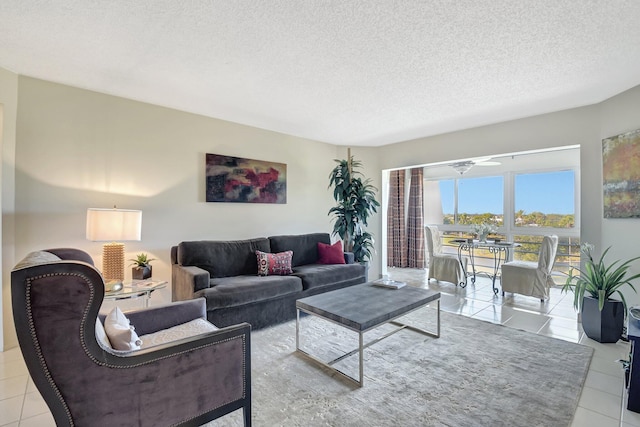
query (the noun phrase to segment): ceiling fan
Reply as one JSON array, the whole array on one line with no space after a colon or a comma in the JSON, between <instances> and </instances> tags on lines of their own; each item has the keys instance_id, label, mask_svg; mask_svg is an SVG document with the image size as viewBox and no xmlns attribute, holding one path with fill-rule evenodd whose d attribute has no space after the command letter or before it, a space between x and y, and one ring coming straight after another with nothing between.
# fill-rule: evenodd
<instances>
[{"instance_id":1,"label":"ceiling fan","mask_svg":"<svg viewBox=\"0 0 640 427\"><path fill-rule=\"evenodd\" d=\"M496 166L502 163L495 161L491 161L491 157L487 157L483 158L476 159L457 162L448 165L454 169L454 170L462 175L468 171L474 166Z\"/></svg>"}]
</instances>

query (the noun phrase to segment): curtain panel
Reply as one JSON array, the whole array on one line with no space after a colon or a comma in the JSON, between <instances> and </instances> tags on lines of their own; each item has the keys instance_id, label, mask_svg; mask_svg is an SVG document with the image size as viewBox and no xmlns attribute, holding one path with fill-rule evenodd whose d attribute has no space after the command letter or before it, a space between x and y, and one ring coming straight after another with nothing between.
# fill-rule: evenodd
<instances>
[{"instance_id":1,"label":"curtain panel","mask_svg":"<svg viewBox=\"0 0 640 427\"><path fill-rule=\"evenodd\" d=\"M405 195L405 170L395 170L390 172L389 197L387 215L387 267L407 267L407 255L405 217L405 205L404 201Z\"/></svg>"},{"instance_id":2,"label":"curtain panel","mask_svg":"<svg viewBox=\"0 0 640 427\"><path fill-rule=\"evenodd\" d=\"M412 268L425 268L425 249L424 226L423 197L423 168L415 168L411 170L411 179L409 193L407 225L407 267Z\"/></svg>"}]
</instances>

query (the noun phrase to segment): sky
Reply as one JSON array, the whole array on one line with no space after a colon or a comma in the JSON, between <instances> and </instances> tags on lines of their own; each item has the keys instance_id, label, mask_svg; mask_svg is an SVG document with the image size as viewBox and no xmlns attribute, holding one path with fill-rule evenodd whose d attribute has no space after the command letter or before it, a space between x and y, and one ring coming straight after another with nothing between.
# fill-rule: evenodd
<instances>
[{"instance_id":1,"label":"sky","mask_svg":"<svg viewBox=\"0 0 640 427\"><path fill-rule=\"evenodd\" d=\"M515 174L515 211L522 210L526 213L538 211L547 214L574 214L574 171L561 171L557 172L528 174ZM459 212L470 213L501 213L503 209L503 176L495 177L471 178L459 180ZM454 206L454 180L440 181L440 187L444 214L452 214Z\"/></svg>"}]
</instances>

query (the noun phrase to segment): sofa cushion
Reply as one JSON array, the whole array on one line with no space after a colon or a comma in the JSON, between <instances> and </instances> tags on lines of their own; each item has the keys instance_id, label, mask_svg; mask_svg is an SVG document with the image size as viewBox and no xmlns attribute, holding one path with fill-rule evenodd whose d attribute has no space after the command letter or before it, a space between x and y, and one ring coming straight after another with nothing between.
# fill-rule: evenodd
<instances>
[{"instance_id":1,"label":"sofa cushion","mask_svg":"<svg viewBox=\"0 0 640 427\"><path fill-rule=\"evenodd\" d=\"M178 247L177 254L178 264L185 266L196 266L209 272L211 278L217 278L242 275L257 275L257 265L255 251L271 252L269 239L264 238L230 241L193 241L181 242Z\"/></svg>"},{"instance_id":2,"label":"sofa cushion","mask_svg":"<svg viewBox=\"0 0 640 427\"><path fill-rule=\"evenodd\" d=\"M273 254L260 251L256 251L258 271L258 276L277 275L288 275L292 273L292 261L293 251L287 251Z\"/></svg>"},{"instance_id":3,"label":"sofa cushion","mask_svg":"<svg viewBox=\"0 0 640 427\"><path fill-rule=\"evenodd\" d=\"M294 268L294 276L299 276L302 280L302 285L304 290L323 287L324 286L347 282L364 283L365 279L365 267L358 263L353 264L341 264L327 265L315 264L300 266Z\"/></svg>"},{"instance_id":4,"label":"sofa cushion","mask_svg":"<svg viewBox=\"0 0 640 427\"><path fill-rule=\"evenodd\" d=\"M293 250L293 256L292 263L293 267L308 264L317 264L318 256L317 242L321 242L327 244L331 243L329 233L311 233L313 234L275 236L269 237L271 252L283 252L289 250Z\"/></svg>"},{"instance_id":5,"label":"sofa cushion","mask_svg":"<svg viewBox=\"0 0 640 427\"><path fill-rule=\"evenodd\" d=\"M337 241L332 245L330 245L320 242L317 243L319 257L317 263L320 264L345 264L345 259L341 241Z\"/></svg>"},{"instance_id":6,"label":"sofa cushion","mask_svg":"<svg viewBox=\"0 0 640 427\"><path fill-rule=\"evenodd\" d=\"M275 298L299 292L302 290L302 282L300 278L296 276L245 276L211 279L211 287L197 292L193 295L196 297L204 297L207 302L207 309L208 311L218 308L230 307L243 305Z\"/></svg>"}]
</instances>

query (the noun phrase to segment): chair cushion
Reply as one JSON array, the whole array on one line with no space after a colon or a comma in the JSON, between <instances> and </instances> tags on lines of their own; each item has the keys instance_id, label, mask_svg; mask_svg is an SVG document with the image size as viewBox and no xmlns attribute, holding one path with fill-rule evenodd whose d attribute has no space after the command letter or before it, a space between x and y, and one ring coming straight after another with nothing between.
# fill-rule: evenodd
<instances>
[{"instance_id":1,"label":"chair cushion","mask_svg":"<svg viewBox=\"0 0 640 427\"><path fill-rule=\"evenodd\" d=\"M194 293L194 297L205 297L207 304L207 310L210 311L217 308L232 307L257 302L263 301L299 292L302 290L302 282L300 278L294 275L284 276L260 276L253 275L249 276L240 276L210 279L211 287Z\"/></svg>"},{"instance_id":2,"label":"chair cushion","mask_svg":"<svg viewBox=\"0 0 640 427\"><path fill-rule=\"evenodd\" d=\"M335 264L331 265L315 264L294 267L294 276L300 277L302 281L302 286L304 290L342 283L356 281L361 278L364 283L365 267L358 263L353 264Z\"/></svg>"},{"instance_id":3,"label":"chair cushion","mask_svg":"<svg viewBox=\"0 0 640 427\"><path fill-rule=\"evenodd\" d=\"M292 261L293 251L287 251L273 254L260 251L256 251L258 270L258 276L277 275L288 275L292 273Z\"/></svg>"},{"instance_id":4,"label":"chair cushion","mask_svg":"<svg viewBox=\"0 0 640 427\"><path fill-rule=\"evenodd\" d=\"M194 336L218 330L216 326L204 319L200 318L176 326L153 333L140 336L142 342L141 349L145 349L151 347Z\"/></svg>"},{"instance_id":5,"label":"chair cushion","mask_svg":"<svg viewBox=\"0 0 640 427\"><path fill-rule=\"evenodd\" d=\"M319 255L317 263L320 264L345 264L344 253L342 249L342 241L338 241L331 245L320 242L317 243L318 249L318 255Z\"/></svg>"},{"instance_id":6,"label":"chair cushion","mask_svg":"<svg viewBox=\"0 0 640 427\"><path fill-rule=\"evenodd\" d=\"M116 307L106 316L104 328L112 348L116 350L127 351L137 350L141 348L142 343L135 331L129 320L122 312L119 307Z\"/></svg>"},{"instance_id":7,"label":"chair cushion","mask_svg":"<svg viewBox=\"0 0 640 427\"><path fill-rule=\"evenodd\" d=\"M513 267L518 268L526 269L530 269L534 270L538 268L538 263L536 262L513 260L515 261L511 261L504 263L503 263L502 267L506 267L508 269Z\"/></svg>"},{"instance_id":8,"label":"chair cushion","mask_svg":"<svg viewBox=\"0 0 640 427\"><path fill-rule=\"evenodd\" d=\"M45 251L35 251L26 255L13 269L18 269L31 266L31 265L42 264L51 262L60 261L61 258L49 252Z\"/></svg>"}]
</instances>

